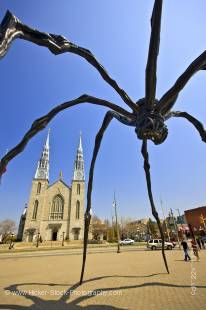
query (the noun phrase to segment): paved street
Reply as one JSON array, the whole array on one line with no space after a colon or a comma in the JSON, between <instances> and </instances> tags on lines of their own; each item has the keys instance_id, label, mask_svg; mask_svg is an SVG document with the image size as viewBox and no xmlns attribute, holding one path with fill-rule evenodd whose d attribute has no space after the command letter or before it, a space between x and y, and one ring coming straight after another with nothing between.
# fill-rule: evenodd
<instances>
[{"instance_id":1,"label":"paved street","mask_svg":"<svg viewBox=\"0 0 206 310\"><path fill-rule=\"evenodd\" d=\"M205 309L206 301L206 273L205 268L206 254L206 250L201 251L200 255L201 257L200 261L184 262L182 251L166 251L171 273L169 275L165 273L165 269L162 260L160 251L140 251L125 251L119 254L113 252L103 253L93 253L88 255L85 276L85 281L81 287L77 286L79 278L82 256L76 254L66 255L62 253L39 257L20 257L6 258L0 259L1 268L0 269L0 309L49 309L53 310L60 309L142 309L154 310L167 309L172 310Z\"/></svg>"},{"instance_id":2,"label":"paved street","mask_svg":"<svg viewBox=\"0 0 206 310\"><path fill-rule=\"evenodd\" d=\"M12 257L19 258L30 257L49 256L53 256L72 255L76 254L78 255L82 255L82 248L71 249L67 248L61 248L53 250L47 250L39 248L37 251L27 251L19 252L13 251L13 250L6 253L0 253L0 261L1 259L14 258ZM100 247L88 248L88 253L113 253L117 252L117 246L113 246L111 247ZM121 252L134 251L143 251L148 250L146 246L124 246L120 248Z\"/></svg>"}]
</instances>

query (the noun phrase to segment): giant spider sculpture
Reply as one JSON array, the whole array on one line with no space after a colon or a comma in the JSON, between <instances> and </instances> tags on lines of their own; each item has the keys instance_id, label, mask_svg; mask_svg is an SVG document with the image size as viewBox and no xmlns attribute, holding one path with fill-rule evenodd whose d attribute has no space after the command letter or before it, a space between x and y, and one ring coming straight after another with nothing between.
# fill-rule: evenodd
<instances>
[{"instance_id":1,"label":"giant spider sculpture","mask_svg":"<svg viewBox=\"0 0 206 310\"><path fill-rule=\"evenodd\" d=\"M32 42L38 45L46 47L55 55L68 52L76 54L82 57L98 70L103 79L115 90L130 109L130 112L111 102L85 94L73 100L61 104L52 109L49 113L34 121L31 127L24 136L22 140L1 159L0 164L0 177L6 170L7 164L24 149L29 140L41 130L45 128L50 121L60 112L75 105L87 102L107 107L111 109L106 113L101 127L96 136L93 154L89 172L89 179L87 193L87 205L85 213L85 221L84 240L82 270L81 269L80 285L83 280L86 258L88 235L91 216L90 212L91 208L91 198L93 182L93 176L96 159L104 133L113 118L114 118L125 125L134 127L138 139L142 139L142 155L144 159L144 168L146 176L147 188L153 216L156 219L162 240L162 254L167 272L169 273L166 257L164 251L164 236L159 217L154 203L151 185L150 169L149 158L147 148L147 141L150 140L157 145L163 143L167 137L168 133L167 127L165 123L170 117L181 117L185 118L192 123L199 133L203 141L206 142L206 133L201 122L186 112L176 112L172 110L180 92L189 80L197 71L206 69L206 51L193 61L173 85L159 100L155 98L156 92L156 83L157 61L160 39L161 20L163 0L155 0L153 10L151 21L151 32L145 80L146 85L145 92L145 97L135 102L130 98L124 90L119 87L116 81L112 78L89 50L78 46L59 35L44 33L33 29L23 24L13 15L8 10L0 26L0 57L3 57L7 52L13 40L18 38Z\"/></svg>"}]
</instances>

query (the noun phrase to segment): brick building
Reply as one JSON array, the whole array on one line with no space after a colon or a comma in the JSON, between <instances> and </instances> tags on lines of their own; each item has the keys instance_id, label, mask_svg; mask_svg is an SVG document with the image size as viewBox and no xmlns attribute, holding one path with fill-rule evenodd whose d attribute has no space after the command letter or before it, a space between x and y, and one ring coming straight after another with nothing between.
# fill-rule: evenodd
<instances>
[{"instance_id":1,"label":"brick building","mask_svg":"<svg viewBox=\"0 0 206 310\"><path fill-rule=\"evenodd\" d=\"M200 207L184 211L186 220L189 225L190 223L193 229L195 231L193 232L198 231L205 230L206 232L206 206L201 206L203 207Z\"/></svg>"}]
</instances>

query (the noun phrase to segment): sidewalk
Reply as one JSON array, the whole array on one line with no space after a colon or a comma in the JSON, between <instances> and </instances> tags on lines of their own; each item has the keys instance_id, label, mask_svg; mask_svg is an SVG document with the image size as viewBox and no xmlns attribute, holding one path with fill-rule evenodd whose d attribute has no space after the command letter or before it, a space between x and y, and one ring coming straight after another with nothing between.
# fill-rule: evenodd
<instances>
[{"instance_id":1,"label":"sidewalk","mask_svg":"<svg viewBox=\"0 0 206 310\"><path fill-rule=\"evenodd\" d=\"M206 256L206 250L200 252L200 263L194 259L190 262L184 262L182 251L167 251L167 258L170 270L170 274L166 274L160 251L126 251L119 254L115 253L103 253L88 255L86 265L84 283L78 287L82 260L81 255L36 257L16 259L7 259L1 260L0 279L1 277L0 290L0 309L12 309L21 310L26 309L41 310L61 310L92 310L90 309L99 310L120 310L124 309L133 310L201 310L205 309L206 301L206 282L205 284L206 274L205 264Z\"/></svg>"},{"instance_id":2,"label":"sidewalk","mask_svg":"<svg viewBox=\"0 0 206 310\"><path fill-rule=\"evenodd\" d=\"M16 242L13 249L9 250L9 244L1 244L0 247L0 255L1 253L22 252L29 252L40 251L45 250L43 251L63 250L67 250L72 249L70 250L77 249L83 249L83 243L81 242L76 243L74 242L65 242L63 247L61 242L53 242L39 243L39 247L36 247L36 243L27 243ZM100 244L88 244L88 248L112 248L117 247L117 243L104 243ZM143 243L135 243L135 245L127 246L129 245L121 247L122 248L130 248L135 247L146 248L146 243L142 242Z\"/></svg>"}]
</instances>

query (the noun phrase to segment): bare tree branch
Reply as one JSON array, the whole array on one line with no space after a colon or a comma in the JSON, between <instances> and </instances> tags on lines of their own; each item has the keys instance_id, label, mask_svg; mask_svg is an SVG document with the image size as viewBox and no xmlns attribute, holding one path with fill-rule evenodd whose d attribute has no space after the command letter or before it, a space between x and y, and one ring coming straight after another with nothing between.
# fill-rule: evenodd
<instances>
[{"instance_id":1,"label":"bare tree branch","mask_svg":"<svg viewBox=\"0 0 206 310\"><path fill-rule=\"evenodd\" d=\"M23 151L30 139L40 131L44 129L48 124L58 113L75 105L83 103L89 103L106 107L108 107L128 118L134 118L133 114L132 114L120 107L108 101L85 94L75 99L61 104L52 109L49 113L41 117L34 121L31 127L26 133L21 141L2 158L0 162L0 177L5 171L6 167L9 162L10 161L20 153Z\"/></svg>"},{"instance_id":2,"label":"bare tree branch","mask_svg":"<svg viewBox=\"0 0 206 310\"><path fill-rule=\"evenodd\" d=\"M160 37L161 24L162 4L162 0L155 0L152 16L151 21L151 33L149 50L147 63L146 70L146 104L149 106L153 106L154 104L155 95L156 91L156 79L157 63L157 59L159 51Z\"/></svg>"},{"instance_id":3,"label":"bare tree branch","mask_svg":"<svg viewBox=\"0 0 206 310\"><path fill-rule=\"evenodd\" d=\"M184 72L177 80L173 86L162 96L157 107L157 110L164 114L168 113L172 108L174 105L181 90L182 90L193 75L200 70L205 70L206 68L206 51L203 52L203 53L192 62Z\"/></svg>"},{"instance_id":4,"label":"bare tree branch","mask_svg":"<svg viewBox=\"0 0 206 310\"><path fill-rule=\"evenodd\" d=\"M92 66L96 68L102 77L120 96L123 100L133 111L137 111L138 107L131 99L124 90L120 88L115 80L111 78L103 66L98 62L93 54L87 49L80 47L73 43L69 41L64 37L60 35L51 34L39 31L31 28L23 24L10 12L8 10L0 26L0 58L4 56L6 53L13 40L18 38L29 41L38 45L46 47L54 54L56 55L68 52L79 55L89 62Z\"/></svg>"},{"instance_id":5,"label":"bare tree branch","mask_svg":"<svg viewBox=\"0 0 206 310\"><path fill-rule=\"evenodd\" d=\"M199 133L201 138L203 142L206 142L206 131L202 123L197 119L188 113L186 112L176 111L172 111L165 117L168 119L172 117L182 117L186 119L191 123L192 123Z\"/></svg>"}]
</instances>

